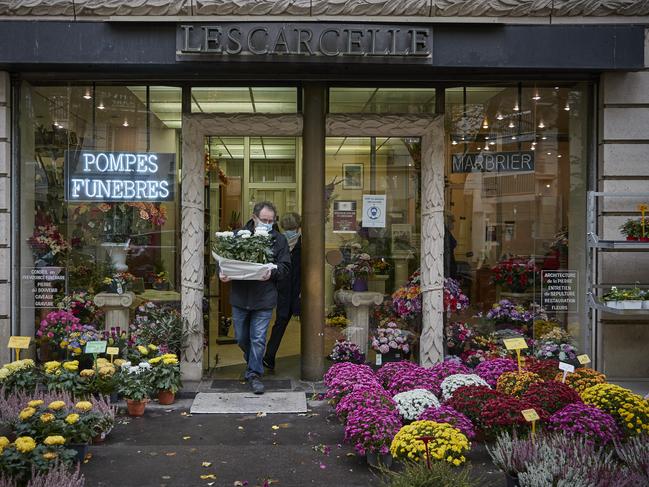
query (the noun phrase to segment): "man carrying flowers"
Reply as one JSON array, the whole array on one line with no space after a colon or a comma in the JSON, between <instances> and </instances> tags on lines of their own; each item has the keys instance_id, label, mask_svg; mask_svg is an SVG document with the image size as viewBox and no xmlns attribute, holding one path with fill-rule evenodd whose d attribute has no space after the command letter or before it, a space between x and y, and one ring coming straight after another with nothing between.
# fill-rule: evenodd
<instances>
[{"instance_id":1,"label":"man carrying flowers","mask_svg":"<svg viewBox=\"0 0 649 487\"><path fill-rule=\"evenodd\" d=\"M250 234L265 233L272 237L272 246L273 262L277 267L264 273L259 280L233 280L220 271L219 276L222 282L232 281L231 299L233 320L237 342L243 352L247 365L245 376L255 394L264 394L264 386L260 379L263 374L263 359L266 343L266 336L273 309L277 303L277 283L286 277L290 271L291 261L287 239L275 229L276 210L272 202L264 201L254 205L252 218L247 223L245 228Z\"/></svg>"}]
</instances>

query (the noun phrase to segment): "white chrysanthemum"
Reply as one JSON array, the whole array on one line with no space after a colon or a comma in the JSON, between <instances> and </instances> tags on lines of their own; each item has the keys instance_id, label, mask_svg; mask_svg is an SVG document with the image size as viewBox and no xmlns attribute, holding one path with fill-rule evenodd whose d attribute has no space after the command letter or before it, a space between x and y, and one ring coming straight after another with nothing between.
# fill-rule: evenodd
<instances>
[{"instance_id":1,"label":"white chrysanthemum","mask_svg":"<svg viewBox=\"0 0 649 487\"><path fill-rule=\"evenodd\" d=\"M397 403L397 408L404 420L411 421L417 420L424 411L431 406L439 407L440 403L436 396L431 392L425 389L416 389L407 391L394 395L393 400Z\"/></svg>"},{"instance_id":2,"label":"white chrysanthemum","mask_svg":"<svg viewBox=\"0 0 649 487\"><path fill-rule=\"evenodd\" d=\"M255 236L266 237L270 236L269 235L269 233L267 230L263 229L256 229L255 232Z\"/></svg>"},{"instance_id":3,"label":"white chrysanthemum","mask_svg":"<svg viewBox=\"0 0 649 487\"><path fill-rule=\"evenodd\" d=\"M248 230L240 230L237 232L237 236L245 238L250 236L251 234L252 233Z\"/></svg>"},{"instance_id":4,"label":"white chrysanthemum","mask_svg":"<svg viewBox=\"0 0 649 487\"><path fill-rule=\"evenodd\" d=\"M474 385L479 386L485 386L490 387L486 381L476 374L454 374L445 378L441 384L442 399L446 401L450 398L455 390L462 386Z\"/></svg>"}]
</instances>

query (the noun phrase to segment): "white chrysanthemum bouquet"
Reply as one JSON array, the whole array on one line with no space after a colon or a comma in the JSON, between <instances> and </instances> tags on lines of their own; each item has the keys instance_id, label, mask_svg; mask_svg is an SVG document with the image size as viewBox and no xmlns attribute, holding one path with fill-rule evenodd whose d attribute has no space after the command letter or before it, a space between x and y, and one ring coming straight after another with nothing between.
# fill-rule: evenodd
<instances>
[{"instance_id":1,"label":"white chrysanthemum bouquet","mask_svg":"<svg viewBox=\"0 0 649 487\"><path fill-rule=\"evenodd\" d=\"M216 232L216 238L213 248L213 256L217 260L221 273L234 280L259 280L270 269L277 268L273 263L272 238L267 231L259 229L253 233L248 230L240 230L236 232Z\"/></svg>"}]
</instances>

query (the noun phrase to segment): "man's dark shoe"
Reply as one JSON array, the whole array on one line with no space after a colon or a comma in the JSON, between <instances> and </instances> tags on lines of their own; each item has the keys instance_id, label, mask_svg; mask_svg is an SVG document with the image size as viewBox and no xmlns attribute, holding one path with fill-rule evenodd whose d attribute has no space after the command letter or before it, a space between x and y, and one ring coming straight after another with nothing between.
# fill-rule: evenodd
<instances>
[{"instance_id":1,"label":"man's dark shoe","mask_svg":"<svg viewBox=\"0 0 649 487\"><path fill-rule=\"evenodd\" d=\"M258 376L254 376L250 377L249 382L251 389L253 393L259 395L264 394L265 390L265 388L263 384Z\"/></svg>"}]
</instances>

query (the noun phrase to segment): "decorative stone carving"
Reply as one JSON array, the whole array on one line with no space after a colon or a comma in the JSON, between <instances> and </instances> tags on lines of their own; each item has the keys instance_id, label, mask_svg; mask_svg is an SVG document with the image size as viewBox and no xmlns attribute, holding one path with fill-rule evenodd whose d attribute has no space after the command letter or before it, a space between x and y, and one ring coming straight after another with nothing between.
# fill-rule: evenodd
<instances>
[{"instance_id":1,"label":"decorative stone carving","mask_svg":"<svg viewBox=\"0 0 649 487\"><path fill-rule=\"evenodd\" d=\"M105 311L105 329L118 328L128 331L129 327L129 308L133 303L135 296L133 292L126 292L121 294L113 293L99 293L94 297L94 301L97 306Z\"/></svg>"},{"instance_id":2,"label":"decorative stone carving","mask_svg":"<svg viewBox=\"0 0 649 487\"><path fill-rule=\"evenodd\" d=\"M332 114L327 116L327 136L385 136L422 137L421 150L421 217L422 221L421 244L422 333L420 340L420 364L428 366L443 359L443 272L444 230L444 115L421 114Z\"/></svg>"},{"instance_id":3,"label":"decorative stone carving","mask_svg":"<svg viewBox=\"0 0 649 487\"><path fill-rule=\"evenodd\" d=\"M181 307L184 325L188 333L188 345L182 357L181 366L182 375L185 380L200 380L202 375L203 345L203 319L202 304L204 293L204 138L208 135L231 136L300 136L302 132L302 119L300 115L239 114L194 114L183 116L182 130L183 140L182 198Z\"/></svg>"},{"instance_id":4,"label":"decorative stone carving","mask_svg":"<svg viewBox=\"0 0 649 487\"><path fill-rule=\"evenodd\" d=\"M569 17L644 16L649 15L649 2L643 0L536 0L319 0L118 0L0 0L0 15L13 16L86 16L90 17L123 16L176 16L181 15L206 16L293 16L298 17L321 16L423 17Z\"/></svg>"},{"instance_id":5,"label":"decorative stone carving","mask_svg":"<svg viewBox=\"0 0 649 487\"><path fill-rule=\"evenodd\" d=\"M339 290L334 294L334 299L345 307L347 317L350 319L350 324L345 331L347 339L358 346L365 355L368 350L369 328L369 312L370 306L379 305L383 302L384 296L382 293L368 291L362 292L358 292L346 290Z\"/></svg>"}]
</instances>

